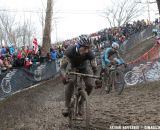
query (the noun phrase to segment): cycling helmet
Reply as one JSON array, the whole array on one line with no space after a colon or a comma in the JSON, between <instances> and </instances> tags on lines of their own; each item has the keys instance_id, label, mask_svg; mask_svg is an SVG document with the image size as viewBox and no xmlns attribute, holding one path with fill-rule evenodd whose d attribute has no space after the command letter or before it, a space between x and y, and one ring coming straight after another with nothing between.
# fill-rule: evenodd
<instances>
[{"instance_id":1,"label":"cycling helmet","mask_svg":"<svg viewBox=\"0 0 160 130\"><path fill-rule=\"evenodd\" d=\"M86 35L83 35L79 36L79 45L82 47L90 47L91 45L91 39Z\"/></svg>"},{"instance_id":2,"label":"cycling helmet","mask_svg":"<svg viewBox=\"0 0 160 130\"><path fill-rule=\"evenodd\" d=\"M117 49L115 50L119 49L119 44L115 42L112 43L112 48Z\"/></svg>"}]
</instances>

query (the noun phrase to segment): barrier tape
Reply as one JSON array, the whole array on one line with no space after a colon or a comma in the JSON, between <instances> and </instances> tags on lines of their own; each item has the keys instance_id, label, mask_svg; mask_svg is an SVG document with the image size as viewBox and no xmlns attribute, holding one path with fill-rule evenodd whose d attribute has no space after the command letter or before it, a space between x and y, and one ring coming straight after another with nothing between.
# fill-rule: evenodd
<instances>
[{"instance_id":1,"label":"barrier tape","mask_svg":"<svg viewBox=\"0 0 160 130\"><path fill-rule=\"evenodd\" d=\"M136 59L133 61L127 63L128 65L132 65L137 64L143 61L146 61L158 59L160 58L160 44L155 44L152 48L141 56Z\"/></svg>"}]
</instances>

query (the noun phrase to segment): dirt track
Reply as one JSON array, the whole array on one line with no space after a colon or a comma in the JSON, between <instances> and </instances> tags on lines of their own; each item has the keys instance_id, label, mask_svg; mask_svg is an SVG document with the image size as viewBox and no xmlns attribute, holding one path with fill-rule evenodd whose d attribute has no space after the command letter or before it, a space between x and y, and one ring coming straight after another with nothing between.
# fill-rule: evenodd
<instances>
[{"instance_id":1,"label":"dirt track","mask_svg":"<svg viewBox=\"0 0 160 130\"><path fill-rule=\"evenodd\" d=\"M0 130L67 130L67 120L61 115L61 111L63 107L64 103L64 86L60 83L59 79L55 79L57 80L52 80L41 85L26 91L19 93L8 98L0 102ZM131 88L126 88L121 96L117 96L113 93L107 95L101 93L101 90L94 90L90 98L91 108L91 124L92 130L108 130L112 126L126 126L134 125L141 126L138 130L144 130L143 126L148 125L160 125L160 87L159 82L155 82L149 84L136 86ZM152 47L153 43L153 38L144 44L138 45L136 46L125 55L126 61L129 61L141 55L150 48ZM84 130L82 127L77 130Z\"/></svg>"},{"instance_id":2,"label":"dirt track","mask_svg":"<svg viewBox=\"0 0 160 130\"><path fill-rule=\"evenodd\" d=\"M15 95L7 99L0 103L0 130L67 130L67 120L61 115L61 111L63 107L64 88L63 85L58 83L58 80L54 81L50 81L42 85L24 92ZM90 99L91 105L91 110L92 116L91 114L92 122L92 127L96 130L108 130L110 126L129 125L160 125L160 94L159 82L155 82L155 83L137 86L130 88L126 88L124 92L121 96L117 96L113 93L106 95L101 93L101 90L94 90Z\"/></svg>"}]
</instances>

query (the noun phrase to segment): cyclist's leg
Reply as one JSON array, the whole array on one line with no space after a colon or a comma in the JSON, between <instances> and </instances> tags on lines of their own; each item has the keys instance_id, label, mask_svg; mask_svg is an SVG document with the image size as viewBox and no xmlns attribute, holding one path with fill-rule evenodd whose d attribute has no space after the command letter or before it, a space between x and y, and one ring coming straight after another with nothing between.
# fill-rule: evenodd
<instances>
[{"instance_id":1,"label":"cyclist's leg","mask_svg":"<svg viewBox=\"0 0 160 130\"><path fill-rule=\"evenodd\" d=\"M111 63L109 59L105 62L102 58L102 64L101 68L100 75L105 72L106 67Z\"/></svg>"},{"instance_id":2,"label":"cyclist's leg","mask_svg":"<svg viewBox=\"0 0 160 130\"><path fill-rule=\"evenodd\" d=\"M102 74L105 75L104 80L106 80L102 82L105 82L103 84L105 92L106 91L108 91L108 86L107 85L109 84L108 81L109 83L108 79L109 73L107 69L109 66L111 62L109 59L105 62L106 61L102 61L102 66L100 74L101 76Z\"/></svg>"},{"instance_id":3,"label":"cyclist's leg","mask_svg":"<svg viewBox=\"0 0 160 130\"><path fill-rule=\"evenodd\" d=\"M86 88L87 89L85 89L88 95L90 95L93 89L93 86L91 82L91 78L85 77L84 76L83 80L85 84ZM84 70L83 73L88 74L89 74L89 72L86 68L85 72Z\"/></svg>"}]
</instances>

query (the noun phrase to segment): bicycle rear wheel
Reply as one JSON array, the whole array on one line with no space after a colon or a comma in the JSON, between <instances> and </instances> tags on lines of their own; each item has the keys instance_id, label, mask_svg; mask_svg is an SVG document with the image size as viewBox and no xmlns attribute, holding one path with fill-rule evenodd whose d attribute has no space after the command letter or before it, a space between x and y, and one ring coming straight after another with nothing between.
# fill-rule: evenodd
<instances>
[{"instance_id":1,"label":"bicycle rear wheel","mask_svg":"<svg viewBox=\"0 0 160 130\"><path fill-rule=\"evenodd\" d=\"M115 70L114 74L115 72L115 76L113 80L115 81L113 81L114 83L114 88L117 94L120 95L122 92L124 88L125 83L124 79L124 75L122 71L119 70Z\"/></svg>"}]
</instances>

